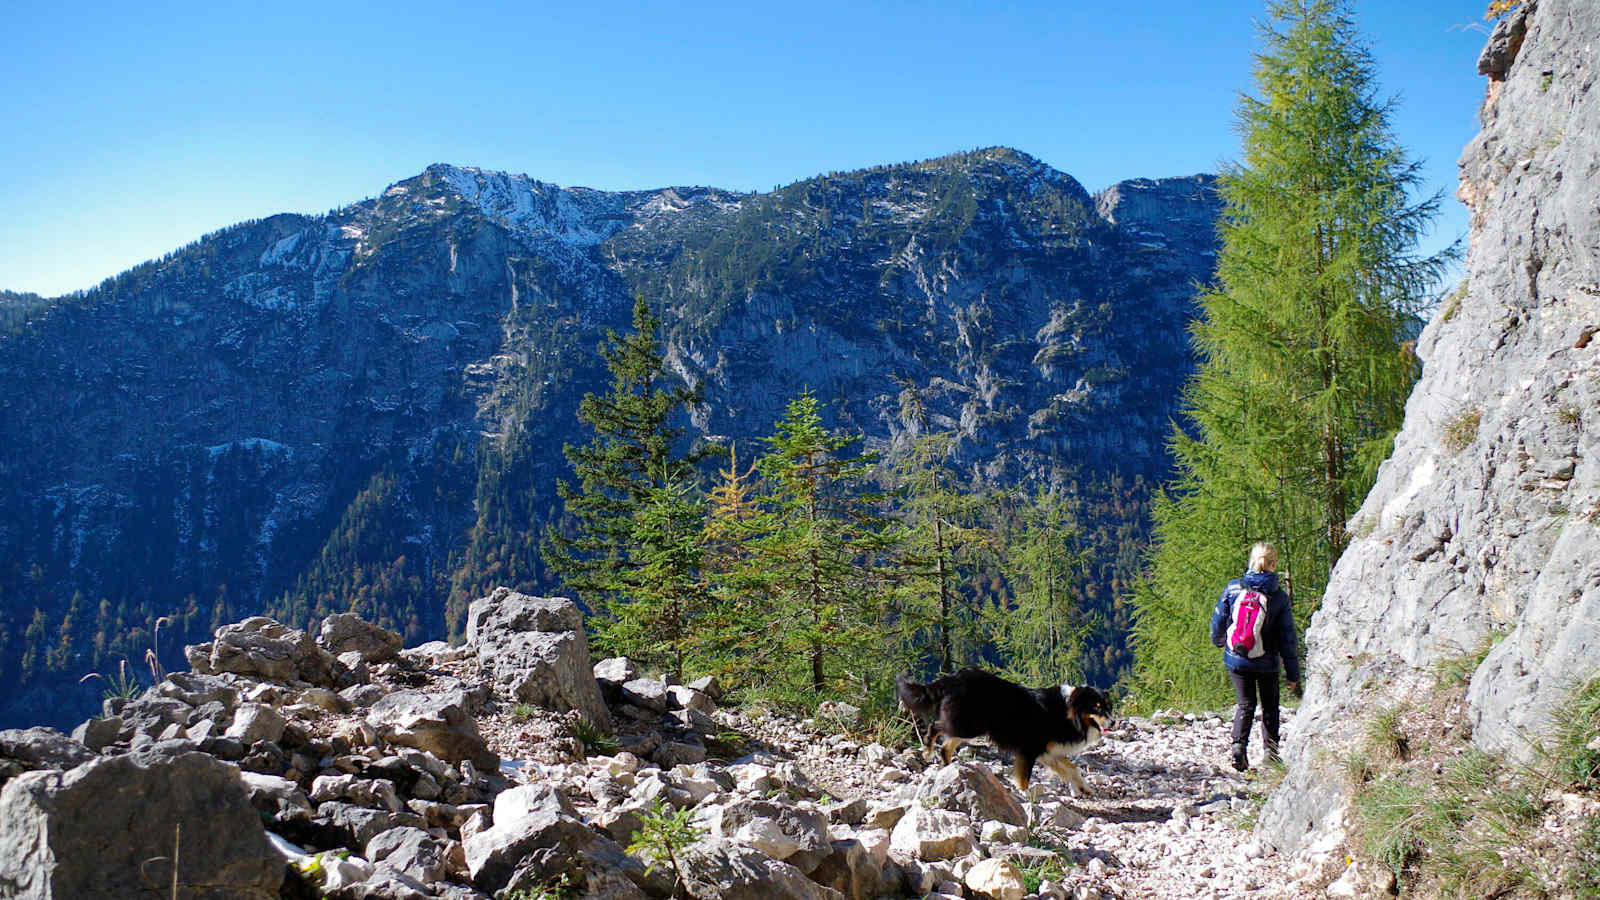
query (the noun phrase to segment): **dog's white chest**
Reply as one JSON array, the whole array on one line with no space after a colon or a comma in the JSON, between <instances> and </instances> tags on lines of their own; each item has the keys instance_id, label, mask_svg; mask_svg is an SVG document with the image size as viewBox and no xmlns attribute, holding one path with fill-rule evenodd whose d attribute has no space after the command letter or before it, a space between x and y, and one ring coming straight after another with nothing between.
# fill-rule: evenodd
<instances>
[{"instance_id":1,"label":"dog's white chest","mask_svg":"<svg viewBox=\"0 0 1600 900\"><path fill-rule=\"evenodd\" d=\"M1077 755L1101 743L1102 733L1099 727L1091 724L1084 739L1080 741L1070 742L1049 742L1046 746L1046 754L1057 759L1067 759Z\"/></svg>"}]
</instances>

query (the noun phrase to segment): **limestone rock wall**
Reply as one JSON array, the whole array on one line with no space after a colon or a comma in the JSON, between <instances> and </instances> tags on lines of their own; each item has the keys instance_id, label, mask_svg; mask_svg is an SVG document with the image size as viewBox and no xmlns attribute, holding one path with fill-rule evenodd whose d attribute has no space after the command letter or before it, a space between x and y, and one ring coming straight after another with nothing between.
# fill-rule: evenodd
<instances>
[{"instance_id":1,"label":"limestone rock wall","mask_svg":"<svg viewBox=\"0 0 1600 900\"><path fill-rule=\"evenodd\" d=\"M1572 688L1600 675L1600 339L1600 93L1594 86L1600 41L1600 6L1588 0L1539 0L1502 19L1478 67L1489 78L1479 134L1460 158L1460 196L1473 212L1466 285L1442 304L1418 342L1425 365L1392 456L1350 527L1357 538L1339 563L1309 632L1307 696L1289 746L1290 773L1263 813L1261 832L1280 847L1296 847L1340 829L1346 801L1333 758L1357 738L1365 712L1405 699L1443 660L1478 653L1498 639L1471 677L1468 697L1474 740L1485 749L1525 759Z\"/></svg>"}]
</instances>

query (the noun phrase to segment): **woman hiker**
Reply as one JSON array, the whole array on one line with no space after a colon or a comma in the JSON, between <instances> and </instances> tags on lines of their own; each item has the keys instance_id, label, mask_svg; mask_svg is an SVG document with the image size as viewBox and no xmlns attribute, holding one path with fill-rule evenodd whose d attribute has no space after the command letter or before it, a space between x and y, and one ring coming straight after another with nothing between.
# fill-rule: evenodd
<instances>
[{"instance_id":1,"label":"woman hiker","mask_svg":"<svg viewBox=\"0 0 1600 900\"><path fill-rule=\"evenodd\" d=\"M1232 727L1231 764L1239 772L1248 769L1247 747L1259 696L1263 714L1263 741L1267 758L1276 761L1279 756L1280 699L1279 680L1280 658L1291 691L1298 697L1302 693L1296 629L1289 597L1280 586L1277 572L1277 550L1271 542L1261 541L1251 549L1248 571L1225 587L1211 619L1211 636L1213 644L1223 649L1223 659L1236 693L1237 702Z\"/></svg>"}]
</instances>

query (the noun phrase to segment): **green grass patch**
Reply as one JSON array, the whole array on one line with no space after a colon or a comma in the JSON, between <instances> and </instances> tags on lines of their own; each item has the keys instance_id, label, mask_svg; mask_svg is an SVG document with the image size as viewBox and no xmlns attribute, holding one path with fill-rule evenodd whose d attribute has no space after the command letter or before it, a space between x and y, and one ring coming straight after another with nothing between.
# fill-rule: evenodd
<instances>
[{"instance_id":1,"label":"green grass patch","mask_svg":"<svg viewBox=\"0 0 1600 900\"><path fill-rule=\"evenodd\" d=\"M1555 739L1547 752L1555 777L1575 789L1583 791L1600 791L1600 679L1595 679L1574 693L1571 700L1562 707L1562 714L1557 720Z\"/></svg>"},{"instance_id":2,"label":"green grass patch","mask_svg":"<svg viewBox=\"0 0 1600 900\"><path fill-rule=\"evenodd\" d=\"M1360 855L1390 869L1404 893L1446 897L1577 896L1600 900L1600 888L1585 895L1580 886L1600 884L1600 816L1594 816L1577 837L1557 845L1541 825L1550 809L1545 799L1553 791L1600 793L1600 679L1596 680L1571 693L1554 728L1554 737L1529 765L1512 765L1467 743L1461 729L1436 746L1417 747L1417 754L1393 752L1396 740L1405 736L1408 713L1397 707L1380 711L1368 722L1360 746L1343 760L1352 786L1352 848ZM1434 701L1459 689L1459 684L1442 676ZM1425 717L1421 728L1438 727Z\"/></svg>"},{"instance_id":3,"label":"green grass patch","mask_svg":"<svg viewBox=\"0 0 1600 900\"><path fill-rule=\"evenodd\" d=\"M614 755L620 747L619 743L612 737L580 715L573 720L571 727L572 736L583 745L585 755Z\"/></svg>"},{"instance_id":4,"label":"green grass patch","mask_svg":"<svg viewBox=\"0 0 1600 900\"><path fill-rule=\"evenodd\" d=\"M1045 858L1034 858L1027 861L1017 861L1017 867L1022 877L1025 891L1030 894L1037 893L1044 881L1053 881L1059 884L1066 880L1071 864L1062 856L1056 855Z\"/></svg>"},{"instance_id":5,"label":"green grass patch","mask_svg":"<svg viewBox=\"0 0 1600 900\"><path fill-rule=\"evenodd\" d=\"M1368 755L1401 763L1410 757L1410 747L1409 740L1402 729L1402 707L1397 704L1380 711L1369 719L1365 730L1363 743Z\"/></svg>"},{"instance_id":6,"label":"green grass patch","mask_svg":"<svg viewBox=\"0 0 1600 900\"><path fill-rule=\"evenodd\" d=\"M1434 674L1443 687L1465 687L1473 674L1491 652L1510 632L1505 628L1494 628L1485 632L1474 647L1469 651L1443 659L1434 666Z\"/></svg>"},{"instance_id":7,"label":"green grass patch","mask_svg":"<svg viewBox=\"0 0 1600 900\"><path fill-rule=\"evenodd\" d=\"M1569 878L1568 886L1573 889L1574 895L1582 900L1600 900L1600 815L1594 815L1589 818L1576 846L1574 868Z\"/></svg>"}]
</instances>

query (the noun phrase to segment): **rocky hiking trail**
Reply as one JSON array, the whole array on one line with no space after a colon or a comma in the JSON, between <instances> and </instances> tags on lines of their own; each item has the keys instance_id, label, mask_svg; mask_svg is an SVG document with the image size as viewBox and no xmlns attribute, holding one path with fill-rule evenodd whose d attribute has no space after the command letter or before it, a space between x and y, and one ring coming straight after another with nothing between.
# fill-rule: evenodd
<instances>
[{"instance_id":1,"label":"rocky hiking trail","mask_svg":"<svg viewBox=\"0 0 1600 900\"><path fill-rule=\"evenodd\" d=\"M1059 822L1039 826L1019 845L989 844L983 850L1037 865L1054 857L1061 862L1058 890L1040 896L1123 898L1323 897L1320 867L1279 857L1255 840L1247 829L1275 773L1255 767L1243 774L1226 765L1230 722L1214 715L1184 715L1171 710L1148 718L1120 718L1103 744L1075 758L1093 792L1089 798L1071 798L1065 783L1039 769L1024 808L1036 822L1051 811L1072 810ZM730 721L750 728L793 755L800 769L831 794L893 801L898 784L912 783L939 765L924 766L922 754L902 751L881 766L872 764L874 746L831 734L826 724L773 717L759 722L735 716ZM1002 781L1010 770L1009 758L982 743L964 747L955 765L982 765ZM1293 711L1284 709L1284 735L1292 735Z\"/></svg>"},{"instance_id":2,"label":"rocky hiking trail","mask_svg":"<svg viewBox=\"0 0 1600 900\"><path fill-rule=\"evenodd\" d=\"M1010 762L985 744L968 745L949 766L914 747L877 744L848 705L829 704L807 719L720 706L714 678L682 685L644 676L625 658L591 662L575 604L501 590L471 605L466 644L400 648L399 636L348 615L329 617L315 635L258 617L220 629L213 643L187 648L193 672L172 674L136 698L108 698L104 711L67 735L44 728L0 732L0 898L115 897L185 896L401 900L511 898L518 900L640 900L686 896L704 900L871 900L882 897L985 898L994 900L1189 897L1314 897L1339 866L1288 861L1266 850L1245 829L1266 783L1224 766L1228 726L1219 718L1166 714L1121 720L1103 744L1077 757L1093 796L1077 798L1042 768L1026 797L1004 779ZM695 836L667 862L634 845L652 824L674 814Z\"/></svg>"}]
</instances>

